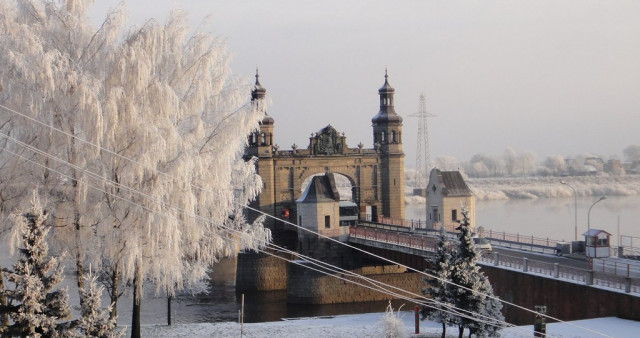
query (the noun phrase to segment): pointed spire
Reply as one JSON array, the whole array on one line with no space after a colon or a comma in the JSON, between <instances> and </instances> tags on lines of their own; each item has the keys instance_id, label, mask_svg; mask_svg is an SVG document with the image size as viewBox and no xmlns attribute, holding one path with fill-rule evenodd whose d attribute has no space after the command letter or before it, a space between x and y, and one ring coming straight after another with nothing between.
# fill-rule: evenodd
<instances>
[{"instance_id":1,"label":"pointed spire","mask_svg":"<svg viewBox=\"0 0 640 338\"><path fill-rule=\"evenodd\" d=\"M378 90L380 98L380 110L378 114L372 119L372 124L393 122L394 123L402 123L402 118L395 112L394 105L394 95L395 89L389 84L388 79L388 71L385 66L385 81L382 87Z\"/></svg>"},{"instance_id":2,"label":"pointed spire","mask_svg":"<svg viewBox=\"0 0 640 338\"><path fill-rule=\"evenodd\" d=\"M256 67L256 71L255 78L256 78L255 85L257 87L261 87L259 80L259 72L258 67Z\"/></svg>"},{"instance_id":3,"label":"pointed spire","mask_svg":"<svg viewBox=\"0 0 640 338\"><path fill-rule=\"evenodd\" d=\"M385 77L384 75L385 81L383 85L379 90L379 93L388 92L392 92L396 91L391 87L388 81L388 71L386 67L385 68Z\"/></svg>"},{"instance_id":4,"label":"pointed spire","mask_svg":"<svg viewBox=\"0 0 640 338\"><path fill-rule=\"evenodd\" d=\"M256 66L256 72L255 77L256 79L255 84L251 92L251 100L253 104L258 104L264 109L264 101L266 94L266 89L262 87L259 81L259 72ZM270 116L264 111L264 117L262 121L261 120L261 125L265 126L274 124L274 119Z\"/></svg>"},{"instance_id":5,"label":"pointed spire","mask_svg":"<svg viewBox=\"0 0 640 338\"><path fill-rule=\"evenodd\" d=\"M256 69L255 79L256 78L255 84L251 92L251 100L254 101L260 99L264 99L264 98L266 94L266 89L262 87L259 81L259 72L257 66Z\"/></svg>"}]
</instances>

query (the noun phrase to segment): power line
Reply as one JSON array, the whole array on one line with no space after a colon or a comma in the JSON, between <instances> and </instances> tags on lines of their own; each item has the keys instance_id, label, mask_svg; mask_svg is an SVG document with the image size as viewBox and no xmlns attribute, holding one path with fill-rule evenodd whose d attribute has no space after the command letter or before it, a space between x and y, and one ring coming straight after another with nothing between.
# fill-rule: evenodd
<instances>
[{"instance_id":1,"label":"power line","mask_svg":"<svg viewBox=\"0 0 640 338\"><path fill-rule=\"evenodd\" d=\"M539 314L535 311L510 302L505 301L497 297L485 294L451 282L427 273L393 261L381 256L368 252L364 250L310 230L292 223L286 220L281 220L274 216L265 213L261 211L238 202L232 202L239 206L259 213L271 218L281 221L298 229L312 233L320 237L350 248L354 249L363 253L390 263L401 266L407 269L431 278L445 282L454 286L460 288L470 291L476 294L480 294L485 296L534 314ZM139 162L113 152L100 146L43 123L26 115L0 104L0 107L11 112L58 132L62 133L83 143L100 149L132 163L142 166ZM544 317L596 333L606 336L602 333L578 326L547 315L545 313ZM216 194L215 192L190 184L194 188ZM169 178L175 178L154 168L153 170ZM40 165L8 150L5 150L11 153L35 164ZM249 102L233 112L235 113L249 104ZM1 135L14 139L5 134ZM212 225L220 226L219 224L212 223ZM85 170L81 168L77 170ZM115 198L120 198L114 195ZM66 162L70 165L73 164Z\"/></svg>"},{"instance_id":2,"label":"power line","mask_svg":"<svg viewBox=\"0 0 640 338\"><path fill-rule=\"evenodd\" d=\"M513 325L503 321L497 321L493 318L448 304L439 302L397 287L365 277L338 267L289 250L278 246L268 242L264 242L265 247L278 251L291 254L304 259L307 262L330 271L341 274L351 275L352 277L362 279L372 284L372 286L359 283L353 280L328 273L325 271L304 265L297 261L287 259L264 250L257 248L252 249L301 266L334 278L340 279L353 284L428 307L435 308L432 303L439 305L437 309L451 314L485 323L491 325L498 325L510 327L516 327ZM167 203L159 201L149 195L137 190L115 182L103 179L89 171L94 179L123 188L140 195L164 206L175 209L194 218L222 228L221 230L231 233L235 232L244 235L240 231L214 222L196 215L192 215L179 208ZM157 214L163 217L167 215L128 199L121 197L88 183L87 186L98 191L112 196L125 202L139 207L151 213ZM18 142L20 145L51 159L57 160L77 169L86 172L88 171L56 157L27 145L10 137L0 131L0 135ZM72 179L72 177L46 165L41 164L9 150L5 150L9 153L21 158L26 161L54 172L61 176ZM403 294L391 291L384 286L401 291L403 293L424 299L424 301L409 298ZM232 241L235 239L228 236L222 236ZM489 320L484 320L477 317L483 317Z\"/></svg>"}]
</instances>

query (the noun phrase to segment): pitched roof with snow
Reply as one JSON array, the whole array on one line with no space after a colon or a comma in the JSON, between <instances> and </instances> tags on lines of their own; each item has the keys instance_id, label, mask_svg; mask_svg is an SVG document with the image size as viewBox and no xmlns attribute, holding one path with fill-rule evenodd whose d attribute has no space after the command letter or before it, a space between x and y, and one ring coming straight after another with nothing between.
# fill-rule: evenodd
<instances>
[{"instance_id":1,"label":"pitched roof with snow","mask_svg":"<svg viewBox=\"0 0 640 338\"><path fill-rule=\"evenodd\" d=\"M594 228L590 229L587 232L583 233L583 236L594 237L602 235L605 235L610 236L611 234L606 231L598 229L592 229Z\"/></svg>"},{"instance_id":2,"label":"pitched roof with snow","mask_svg":"<svg viewBox=\"0 0 640 338\"><path fill-rule=\"evenodd\" d=\"M314 176L309 184L301 196L296 202L301 203L330 202L334 201L338 202L340 199L339 193L336 186L334 175L331 173L325 173L325 175Z\"/></svg>"},{"instance_id":3,"label":"pitched roof with snow","mask_svg":"<svg viewBox=\"0 0 640 338\"><path fill-rule=\"evenodd\" d=\"M473 196L473 193L467 185L459 171L439 171L438 180L443 187L443 195L450 197L458 197Z\"/></svg>"}]
</instances>

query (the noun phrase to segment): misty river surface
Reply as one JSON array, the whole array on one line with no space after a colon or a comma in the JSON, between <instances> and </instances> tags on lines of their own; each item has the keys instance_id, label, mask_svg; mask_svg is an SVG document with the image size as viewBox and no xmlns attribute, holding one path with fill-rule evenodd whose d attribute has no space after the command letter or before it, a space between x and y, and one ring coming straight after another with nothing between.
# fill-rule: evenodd
<instances>
[{"instance_id":1,"label":"misty river surface","mask_svg":"<svg viewBox=\"0 0 640 338\"><path fill-rule=\"evenodd\" d=\"M520 199L489 201L476 201L476 226L483 226L485 230L502 231L569 241L573 239L575 224L574 198L558 198L554 199ZM235 260L224 260L213 268L211 275L210 290L209 294L196 296L184 295L178 296L172 303L173 323L237 321L241 305L241 295L235 293ZM298 305L286 304L286 291L281 291L245 294L245 322L277 321L283 318L313 316L325 316L352 313L383 312L387 302L371 302L347 304L313 305ZM620 235L640 237L640 196L611 196L592 207L590 218L591 227L604 230L612 234L612 244L617 246L618 228ZM167 324L167 301L165 297L155 296L151 288L147 288L142 304L142 325L157 324ZM587 230L588 210L599 197L585 197L577 199L578 238ZM119 325L129 325L131 316L131 297L125 294L118 303ZM78 299L73 269L66 269L63 285L69 287L70 303L77 307ZM425 219L425 204L406 205L406 219ZM4 267L9 263L6 244L2 243L0 247L0 261ZM399 301L394 304L395 309L407 302ZM407 310L408 304L402 308ZM79 312L75 308L74 315Z\"/></svg>"},{"instance_id":2,"label":"misty river surface","mask_svg":"<svg viewBox=\"0 0 640 338\"><path fill-rule=\"evenodd\" d=\"M576 214L574 206L576 202L573 198L541 198L537 199L517 199L486 201L476 201L476 226L482 226L486 230L501 231L509 233L568 241L573 240L576 226ZM587 231L589 219L591 228L605 230L611 234L612 245L617 245L619 235L626 236L640 237L640 195L632 196L610 196L594 205L600 196L577 197L577 230L579 240L584 240L583 233ZM406 205L405 215L407 219L425 219L426 208L424 204Z\"/></svg>"}]
</instances>

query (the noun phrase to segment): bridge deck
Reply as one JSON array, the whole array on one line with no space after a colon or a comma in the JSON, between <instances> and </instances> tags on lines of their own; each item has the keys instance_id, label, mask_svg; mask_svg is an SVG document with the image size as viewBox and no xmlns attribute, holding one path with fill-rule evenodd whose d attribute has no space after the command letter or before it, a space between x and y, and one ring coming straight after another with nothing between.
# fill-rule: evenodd
<instances>
[{"instance_id":1,"label":"bridge deck","mask_svg":"<svg viewBox=\"0 0 640 338\"><path fill-rule=\"evenodd\" d=\"M560 263L532 259L520 256L514 251L513 255L495 252L484 252L480 255L479 264L520 271L524 273L528 273L590 285L609 288L640 295L640 268L627 266L614 264L612 273L611 264L603 263L601 269L588 270L559 264ZM436 249L438 230L416 229L394 225L367 222L358 226L350 227L349 242L362 245L396 251L411 255L421 256L426 258L432 256ZM555 243L553 248L535 243L523 243L519 241L492 239L491 243L495 245L541 252L555 252ZM618 275L617 271L626 271L626 275ZM593 266L598 267L597 261Z\"/></svg>"}]
</instances>

